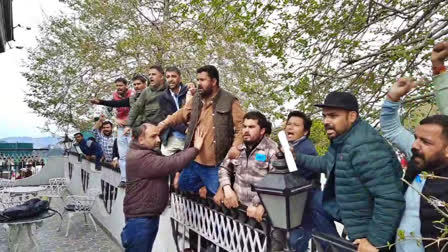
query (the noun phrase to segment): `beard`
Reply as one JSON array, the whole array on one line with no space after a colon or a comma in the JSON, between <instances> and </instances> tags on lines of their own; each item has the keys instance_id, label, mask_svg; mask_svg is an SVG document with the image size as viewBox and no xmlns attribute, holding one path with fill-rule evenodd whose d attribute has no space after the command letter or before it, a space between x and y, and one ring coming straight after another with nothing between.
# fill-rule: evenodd
<instances>
[{"instance_id":1,"label":"beard","mask_svg":"<svg viewBox=\"0 0 448 252\"><path fill-rule=\"evenodd\" d=\"M212 93L212 89L211 87L209 88L204 89L200 87L199 88L199 93L202 98L206 98L209 97Z\"/></svg>"},{"instance_id":2,"label":"beard","mask_svg":"<svg viewBox=\"0 0 448 252\"><path fill-rule=\"evenodd\" d=\"M419 171L433 171L440 167L440 166L445 164L448 162L447 161L444 155L443 151L441 151L435 154L431 157L427 159L426 159L424 155L417 150L413 148L414 149L411 149L413 156L412 155L410 162L409 160L408 166L414 168Z\"/></svg>"}]
</instances>

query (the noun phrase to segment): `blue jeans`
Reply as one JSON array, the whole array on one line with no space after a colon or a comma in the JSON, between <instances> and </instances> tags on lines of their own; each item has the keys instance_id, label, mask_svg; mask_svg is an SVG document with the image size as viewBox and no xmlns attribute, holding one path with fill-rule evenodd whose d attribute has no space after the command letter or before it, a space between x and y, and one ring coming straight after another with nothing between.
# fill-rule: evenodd
<instances>
[{"instance_id":1,"label":"blue jeans","mask_svg":"<svg viewBox=\"0 0 448 252\"><path fill-rule=\"evenodd\" d=\"M218 175L219 169L219 165L215 166L205 166L198 163L193 160L188 167L183 170L180 176L179 181L179 186L180 190L184 191L188 191L192 192L197 193L201 187L206 186L208 192L214 195L217 191L219 186L219 179Z\"/></svg>"},{"instance_id":2,"label":"blue jeans","mask_svg":"<svg viewBox=\"0 0 448 252\"><path fill-rule=\"evenodd\" d=\"M319 189L312 189L309 193L302 220L302 224L297 228L291 231L290 238L290 244L294 251L298 252L307 251L309 240L311 239L313 230L319 232L339 237L339 235L336 229L333 218L323 209L322 200L323 192ZM328 246L325 244L321 244L324 249Z\"/></svg>"},{"instance_id":3,"label":"blue jeans","mask_svg":"<svg viewBox=\"0 0 448 252\"><path fill-rule=\"evenodd\" d=\"M131 218L126 221L126 224L121 234L121 238L123 247L125 248L125 252L151 252L158 231L159 225L159 216L155 217L145 217Z\"/></svg>"},{"instance_id":4,"label":"blue jeans","mask_svg":"<svg viewBox=\"0 0 448 252\"><path fill-rule=\"evenodd\" d=\"M131 139L131 135L125 136L127 135L123 135L124 128L122 127L118 127L118 135L117 144L119 155L119 164L121 177L121 181L126 181L126 157Z\"/></svg>"}]
</instances>

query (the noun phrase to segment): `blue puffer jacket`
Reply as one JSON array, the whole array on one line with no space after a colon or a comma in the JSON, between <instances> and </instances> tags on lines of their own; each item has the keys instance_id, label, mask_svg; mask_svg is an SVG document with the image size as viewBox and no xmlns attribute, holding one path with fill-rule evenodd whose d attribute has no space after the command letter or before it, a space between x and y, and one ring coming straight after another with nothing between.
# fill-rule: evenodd
<instances>
[{"instance_id":1,"label":"blue puffer jacket","mask_svg":"<svg viewBox=\"0 0 448 252\"><path fill-rule=\"evenodd\" d=\"M296 159L298 166L325 173L327 177L327 181L324 190L323 202L325 210L331 214L335 219L342 221L348 233L350 239L366 238L375 246L384 246L389 242L393 242L405 204L404 198L402 193L403 187L401 180L402 172L400 164L393 150L374 128L359 118L349 131L333 140L325 156L320 157L297 154Z\"/></svg>"}]
</instances>

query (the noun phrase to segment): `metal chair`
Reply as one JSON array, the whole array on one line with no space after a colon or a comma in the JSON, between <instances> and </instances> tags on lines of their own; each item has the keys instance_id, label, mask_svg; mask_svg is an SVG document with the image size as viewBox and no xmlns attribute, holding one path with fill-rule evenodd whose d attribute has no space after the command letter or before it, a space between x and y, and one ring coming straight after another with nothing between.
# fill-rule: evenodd
<instances>
[{"instance_id":1,"label":"metal chair","mask_svg":"<svg viewBox=\"0 0 448 252\"><path fill-rule=\"evenodd\" d=\"M46 190L41 193L40 196L44 197L48 197L50 203L52 198L59 198L63 199L63 194L65 191L68 183L68 179L66 178L51 178L53 179L49 179L49 185L48 185Z\"/></svg>"},{"instance_id":2,"label":"metal chair","mask_svg":"<svg viewBox=\"0 0 448 252\"><path fill-rule=\"evenodd\" d=\"M67 196L63 214L64 215L67 211L68 215L68 221L66 235L64 236L68 237L69 231L70 226L72 217L76 214L83 214L87 226L87 215L88 215L93 224L96 232L97 231L97 227L92 215L91 211L94 205L96 199L101 192L98 188L93 188L88 190L87 196L73 195Z\"/></svg>"}]
</instances>

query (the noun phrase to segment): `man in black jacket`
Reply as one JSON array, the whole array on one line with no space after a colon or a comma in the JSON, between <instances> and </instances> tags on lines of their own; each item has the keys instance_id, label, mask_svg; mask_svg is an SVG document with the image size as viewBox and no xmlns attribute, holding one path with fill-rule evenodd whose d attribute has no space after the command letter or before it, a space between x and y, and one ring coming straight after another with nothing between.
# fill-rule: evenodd
<instances>
[{"instance_id":1,"label":"man in black jacket","mask_svg":"<svg viewBox=\"0 0 448 252\"><path fill-rule=\"evenodd\" d=\"M166 79L169 88L159 97L159 101L160 107L163 112L165 117L174 113L184 106L186 102L186 98L188 90L188 87L183 84L180 70L176 67L169 67L165 69L166 75ZM169 156L175 153L184 149L185 140L186 136L185 132L188 127L184 124L181 124L174 126L167 129L163 136L161 149L162 155Z\"/></svg>"},{"instance_id":2,"label":"man in black jacket","mask_svg":"<svg viewBox=\"0 0 448 252\"><path fill-rule=\"evenodd\" d=\"M405 194L406 206L405 211L401 220L397 237L396 244L397 251L440 251L446 242L434 242L431 240L424 240L422 245L421 237L425 238L436 239L442 235L446 222L436 223L444 217L435 209L438 207L446 212L446 205L448 201L448 184L446 179L448 176L448 116L444 115L435 115L423 119L415 131L415 139L411 150L413 155L408 165L405 176L405 180L412 185L408 187ZM421 193L431 200L429 202L418 193Z\"/></svg>"}]
</instances>

